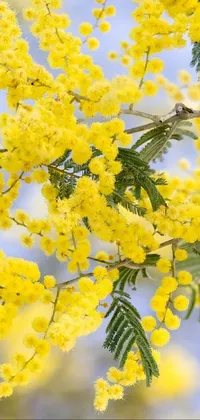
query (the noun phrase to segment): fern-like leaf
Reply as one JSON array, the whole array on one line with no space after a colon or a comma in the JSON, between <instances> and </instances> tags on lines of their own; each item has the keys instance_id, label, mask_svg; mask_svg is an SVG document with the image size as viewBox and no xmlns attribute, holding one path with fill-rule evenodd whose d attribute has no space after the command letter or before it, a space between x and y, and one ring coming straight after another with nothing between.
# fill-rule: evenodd
<instances>
[{"instance_id":1,"label":"fern-like leaf","mask_svg":"<svg viewBox=\"0 0 200 420\"><path fill-rule=\"evenodd\" d=\"M146 376L147 387L149 386L153 376L159 377L159 373L157 365L153 357L150 345L147 338L140 321L140 315L135 307L131 303L129 299L124 296L117 296L115 294L113 302L105 317L108 317L114 310L114 312L106 330L107 336L103 346L113 353L115 360L119 360L119 366L123 367L128 355L135 343L140 351L143 368Z\"/></svg>"},{"instance_id":2,"label":"fern-like leaf","mask_svg":"<svg viewBox=\"0 0 200 420\"><path fill-rule=\"evenodd\" d=\"M199 42L195 42L193 45L192 52L192 59L191 63L190 63L192 67L195 67L197 73L200 72L200 44Z\"/></svg>"}]
</instances>

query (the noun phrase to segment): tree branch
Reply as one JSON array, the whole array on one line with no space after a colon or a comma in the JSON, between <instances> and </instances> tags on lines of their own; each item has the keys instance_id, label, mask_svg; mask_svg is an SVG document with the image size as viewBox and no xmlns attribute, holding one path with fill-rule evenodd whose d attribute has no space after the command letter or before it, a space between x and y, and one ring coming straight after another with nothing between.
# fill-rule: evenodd
<instances>
[{"instance_id":1,"label":"tree branch","mask_svg":"<svg viewBox=\"0 0 200 420\"><path fill-rule=\"evenodd\" d=\"M154 120L159 122L155 122L151 123L125 130L126 134L130 134L138 132L143 131L160 126L164 123L166 124L171 123L178 121L180 122L186 120L188 120L196 118L200 118L200 111L198 110L194 110L188 107L182 103L177 103L173 109L168 113L166 115L160 116L158 115L150 116L156 119Z\"/></svg>"},{"instance_id":2,"label":"tree branch","mask_svg":"<svg viewBox=\"0 0 200 420\"><path fill-rule=\"evenodd\" d=\"M120 114L131 115L138 116L144 118L149 119L153 121L155 122L153 123L159 123L160 121L160 117L155 115L150 114L140 111L128 109L122 109L120 113Z\"/></svg>"}]
</instances>

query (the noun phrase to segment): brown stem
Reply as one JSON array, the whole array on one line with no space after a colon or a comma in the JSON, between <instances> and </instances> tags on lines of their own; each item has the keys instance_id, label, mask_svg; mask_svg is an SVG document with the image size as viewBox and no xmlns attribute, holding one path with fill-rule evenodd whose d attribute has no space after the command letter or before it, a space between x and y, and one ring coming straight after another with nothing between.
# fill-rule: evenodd
<instances>
[{"instance_id":1,"label":"brown stem","mask_svg":"<svg viewBox=\"0 0 200 420\"><path fill-rule=\"evenodd\" d=\"M24 173L24 171L22 171L19 177L14 181L13 182L9 188L1 193L3 195L9 192L16 184L22 177Z\"/></svg>"}]
</instances>

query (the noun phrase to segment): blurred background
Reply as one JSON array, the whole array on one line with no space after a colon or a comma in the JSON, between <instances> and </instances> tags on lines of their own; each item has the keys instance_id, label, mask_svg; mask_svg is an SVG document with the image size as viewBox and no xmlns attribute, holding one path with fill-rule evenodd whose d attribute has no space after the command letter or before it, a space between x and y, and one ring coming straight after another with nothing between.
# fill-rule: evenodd
<instances>
[{"instance_id":1,"label":"blurred background","mask_svg":"<svg viewBox=\"0 0 200 420\"><path fill-rule=\"evenodd\" d=\"M93 381L100 376L105 376L108 367L113 365L112 356L101 347L104 339L104 326L97 333L85 338L79 339L78 344L75 349L67 355L55 350L50 356L45 370L35 383L17 392L11 398L1 401L0 419L92 419L96 418L111 419L200 419L200 401L199 397L200 383L200 326L196 309L190 320L183 322L180 330L173 333L171 342L162 353L162 363L160 380L154 379L151 389L146 389L144 385L138 385L127 390L123 401L109 403L108 411L103 416L93 412ZM111 21L112 29L109 34L97 34L101 44L100 49L93 53L93 57L96 63L102 66L106 77L111 78L120 74L126 73L126 68L122 67L116 62L107 62L106 57L108 50L119 50L119 44L121 40L128 40L128 33L134 23L129 14L135 6L130 0L112 0L117 8L117 14ZM38 262L42 275L53 274L60 281L66 280L68 276L65 265L60 263L53 257L45 257L36 244L32 250L27 250L19 244L19 237L23 232L23 228L13 227L10 231L0 232L0 248L8 255L29 259ZM27 330L27 326L38 310L37 304L27 308L14 324L11 336L2 342L0 353L0 363L8 361L13 351L19 351L22 347L22 336ZM191 45L183 50L175 50L161 54L166 63L164 74L171 82L176 83L178 70L185 69L191 72L196 84L197 76L189 66L191 58ZM64 0L63 10L69 14L72 21L71 30L74 34L78 34L78 26L81 21L93 21L91 13L92 8L97 6L93 0ZM13 209L22 208L33 215L37 212L42 218L46 213L46 207L38 186L29 186L25 185L21 190L19 198ZM157 166L174 174L181 174L176 163L184 156L195 166L195 151L191 140L187 140L180 143L176 142L168 154L164 163ZM32 55L36 61L46 66L46 56L38 49L37 40L30 35L28 24L23 21L21 9L30 5L29 0L9 0L9 4L16 10L25 37L30 43ZM139 283L138 290L133 294L134 303L143 316L150 313L148 306L149 300L157 286L156 280L152 280L152 284L144 280ZM145 100L140 107L143 111L162 114L169 111L174 104L160 91L154 101L153 108L151 101ZM0 92L0 112L6 112L5 92ZM100 242L92 239L94 253L103 247ZM127 126L139 125L141 120L127 119ZM104 244L103 248L112 254L112 247Z\"/></svg>"}]
</instances>

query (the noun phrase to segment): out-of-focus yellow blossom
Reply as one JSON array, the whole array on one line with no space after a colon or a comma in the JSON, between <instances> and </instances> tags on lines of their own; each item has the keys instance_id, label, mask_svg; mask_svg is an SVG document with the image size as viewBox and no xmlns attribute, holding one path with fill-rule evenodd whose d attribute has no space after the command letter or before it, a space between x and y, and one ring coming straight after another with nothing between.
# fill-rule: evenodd
<instances>
[{"instance_id":1,"label":"out-of-focus yellow blossom","mask_svg":"<svg viewBox=\"0 0 200 420\"><path fill-rule=\"evenodd\" d=\"M164 273L168 273L170 271L171 267L171 262L169 260L162 258L160 258L156 264L157 267L160 272Z\"/></svg>"},{"instance_id":2,"label":"out-of-focus yellow blossom","mask_svg":"<svg viewBox=\"0 0 200 420\"><path fill-rule=\"evenodd\" d=\"M172 400L179 397L183 397L187 395L192 394L198 385L198 365L195 359L192 358L190 354L178 347L170 347L162 352L162 362L160 366L160 377L154 379L149 391L145 396L150 404L157 404L158 402L162 402Z\"/></svg>"}]
</instances>

